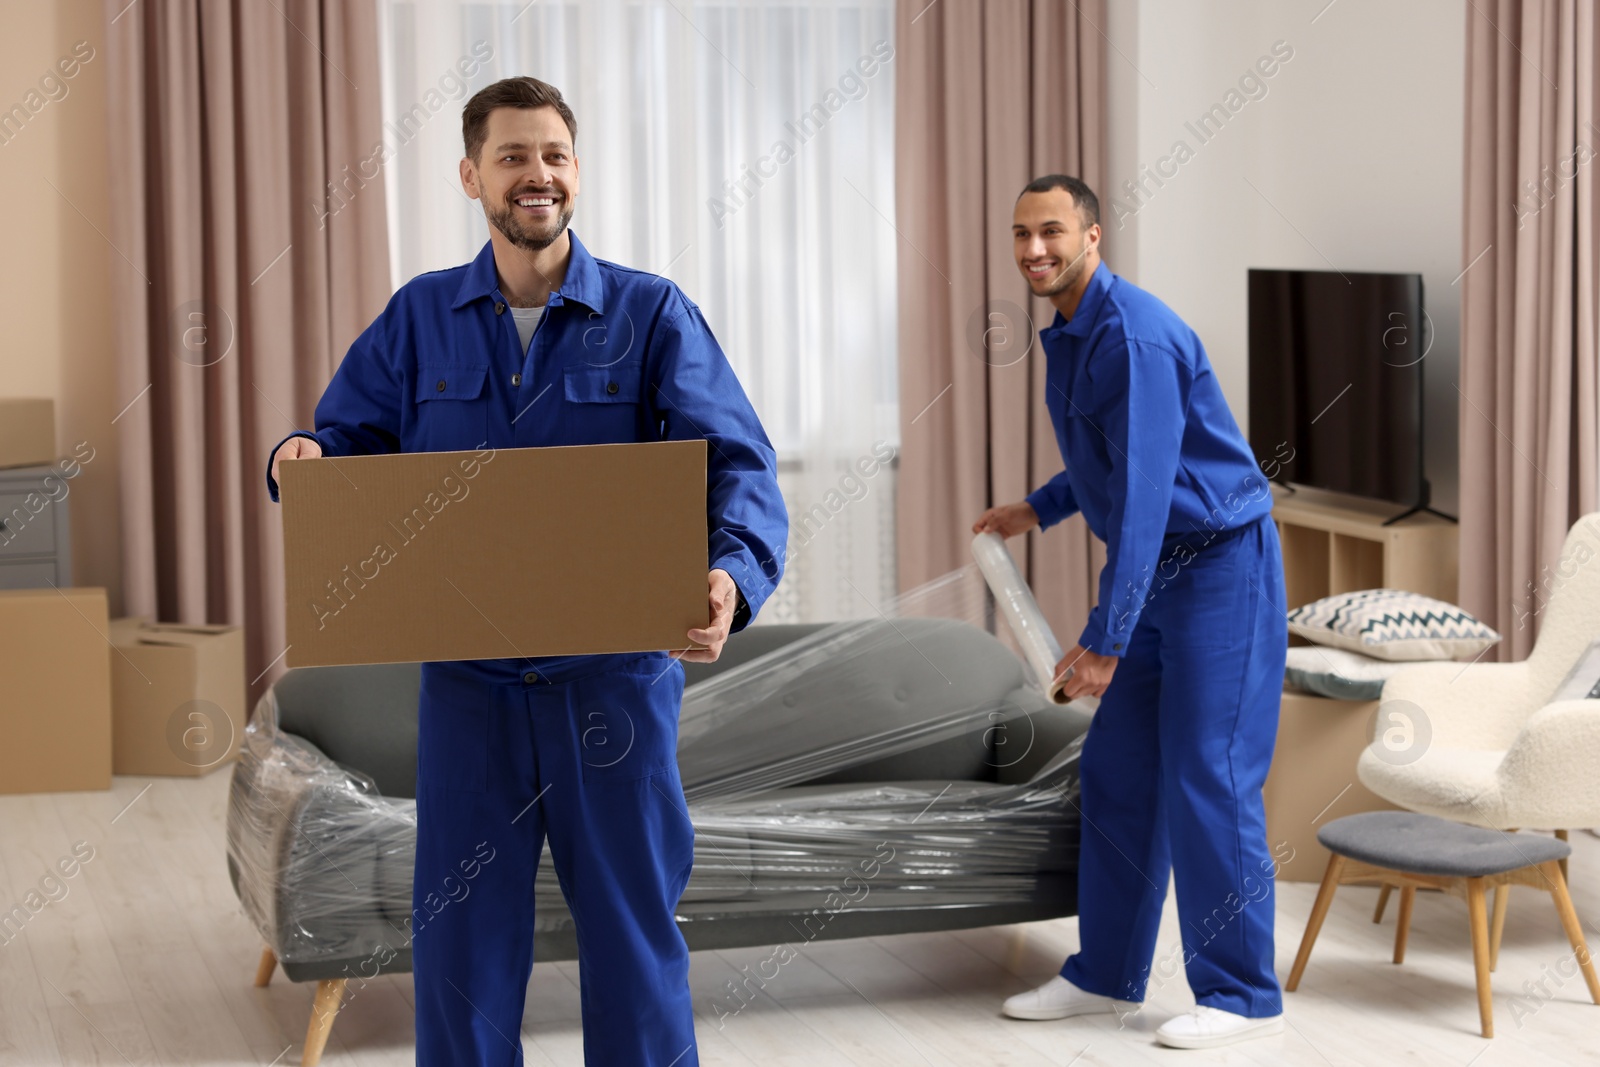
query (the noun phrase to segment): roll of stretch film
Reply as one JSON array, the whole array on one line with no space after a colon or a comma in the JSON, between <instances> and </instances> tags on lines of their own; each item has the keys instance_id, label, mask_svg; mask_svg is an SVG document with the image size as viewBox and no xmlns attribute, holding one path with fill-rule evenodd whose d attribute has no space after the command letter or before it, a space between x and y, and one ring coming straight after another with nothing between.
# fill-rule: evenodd
<instances>
[{"instance_id":1,"label":"roll of stretch film","mask_svg":"<svg viewBox=\"0 0 1600 1067\"><path fill-rule=\"evenodd\" d=\"M1001 613L1019 644L1038 684L1055 704L1066 704L1071 700L1063 692L1064 683L1072 676L1071 667L1060 679L1054 678L1055 667L1062 657L1062 650L1001 536L993 532L985 532L974 537L971 550Z\"/></svg>"}]
</instances>

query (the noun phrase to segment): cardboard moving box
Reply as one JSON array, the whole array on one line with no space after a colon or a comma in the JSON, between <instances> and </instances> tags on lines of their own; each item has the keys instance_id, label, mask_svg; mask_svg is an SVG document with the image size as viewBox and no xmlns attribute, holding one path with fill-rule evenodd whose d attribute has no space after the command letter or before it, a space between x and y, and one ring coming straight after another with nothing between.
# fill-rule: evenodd
<instances>
[{"instance_id":1,"label":"cardboard moving box","mask_svg":"<svg viewBox=\"0 0 1600 1067\"><path fill-rule=\"evenodd\" d=\"M287 599L288 666L339 664L507 658L683 649L687 630L709 624L705 440L346 457L287 461L280 465Z\"/></svg>"},{"instance_id":2,"label":"cardboard moving box","mask_svg":"<svg viewBox=\"0 0 1600 1067\"><path fill-rule=\"evenodd\" d=\"M138 619L119 619L112 622L113 764L115 774L198 776L232 762L242 741L247 714L243 631L240 627L154 624Z\"/></svg>"},{"instance_id":3,"label":"cardboard moving box","mask_svg":"<svg viewBox=\"0 0 1600 1067\"><path fill-rule=\"evenodd\" d=\"M56 451L53 400L46 398L13 398L0 400L0 468L54 465L58 457Z\"/></svg>"},{"instance_id":4,"label":"cardboard moving box","mask_svg":"<svg viewBox=\"0 0 1600 1067\"><path fill-rule=\"evenodd\" d=\"M1284 882L1320 882L1330 854L1316 839L1317 830L1331 821L1358 812L1393 810L1394 806L1371 792L1357 779L1357 761L1371 741L1379 701L1344 701L1286 689L1283 693L1273 763L1263 790L1269 848L1281 864L1277 879Z\"/></svg>"},{"instance_id":5,"label":"cardboard moving box","mask_svg":"<svg viewBox=\"0 0 1600 1067\"><path fill-rule=\"evenodd\" d=\"M0 793L108 790L112 782L110 653L105 590L96 588L0 590Z\"/></svg>"}]
</instances>

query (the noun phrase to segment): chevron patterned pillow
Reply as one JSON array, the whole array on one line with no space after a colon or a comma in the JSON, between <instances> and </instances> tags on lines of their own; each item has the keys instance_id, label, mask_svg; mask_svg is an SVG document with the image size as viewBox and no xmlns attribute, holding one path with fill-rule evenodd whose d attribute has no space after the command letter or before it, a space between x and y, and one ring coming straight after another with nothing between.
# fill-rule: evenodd
<instances>
[{"instance_id":1,"label":"chevron patterned pillow","mask_svg":"<svg viewBox=\"0 0 1600 1067\"><path fill-rule=\"evenodd\" d=\"M1439 600L1400 590L1373 589L1330 596L1298 608L1288 614L1289 631L1317 644L1342 648L1389 661L1416 661L1476 656L1501 639L1498 633L1461 608Z\"/></svg>"}]
</instances>

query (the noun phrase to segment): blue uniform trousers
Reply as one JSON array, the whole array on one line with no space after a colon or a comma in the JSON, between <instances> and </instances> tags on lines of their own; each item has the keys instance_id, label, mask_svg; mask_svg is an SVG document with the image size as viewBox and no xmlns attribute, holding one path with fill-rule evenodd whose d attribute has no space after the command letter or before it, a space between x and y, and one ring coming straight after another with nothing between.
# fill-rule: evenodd
<instances>
[{"instance_id":1,"label":"blue uniform trousers","mask_svg":"<svg viewBox=\"0 0 1600 1067\"><path fill-rule=\"evenodd\" d=\"M1065 962L1061 975L1086 991L1135 1002L1145 999L1170 872L1175 878L1182 943L1156 962L1158 982L1174 976L1181 961L1197 1003L1251 1017L1274 1016L1282 1011L1281 991L1274 972L1274 860L1266 838L1262 793L1275 743L1287 639L1281 557L1275 526L1269 517L1222 536L1192 556L1171 556L1153 577L1146 604L1086 737L1081 763L1082 843L1079 870L1080 950Z\"/></svg>"},{"instance_id":2,"label":"blue uniform trousers","mask_svg":"<svg viewBox=\"0 0 1600 1067\"><path fill-rule=\"evenodd\" d=\"M684 671L664 653L574 658L552 668L526 672L519 684L488 681L468 664L424 664L419 716L417 795L418 836L413 894L413 951L418 1065L522 1065L520 1028L533 957L534 883L543 844L548 839L559 884L577 924L585 1061L591 1067L690 1067L698 1063L688 982L689 957L673 913L690 875L694 841L674 755Z\"/></svg>"}]
</instances>

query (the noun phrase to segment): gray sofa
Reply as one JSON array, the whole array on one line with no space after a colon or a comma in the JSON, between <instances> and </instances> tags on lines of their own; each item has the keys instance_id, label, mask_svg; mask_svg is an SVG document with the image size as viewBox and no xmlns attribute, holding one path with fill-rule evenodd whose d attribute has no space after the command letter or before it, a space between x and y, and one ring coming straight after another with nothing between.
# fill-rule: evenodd
<instances>
[{"instance_id":1,"label":"gray sofa","mask_svg":"<svg viewBox=\"0 0 1600 1067\"><path fill-rule=\"evenodd\" d=\"M823 626L757 626L732 636L717 664L687 664L679 765L696 831L696 868L677 912L690 949L722 948L1022 922L1076 913L1077 757L1090 712L1051 705L1028 683L1021 661L990 633L946 619L902 619ZM263 985L277 963L292 981L319 980L323 1033L314 1014L308 1045L320 1047L346 981L409 969L419 666L410 664L290 670L259 704L233 777L227 828L229 873L242 904L268 945L257 980ZM536 893L536 960L576 959L574 927L545 856Z\"/></svg>"}]
</instances>

